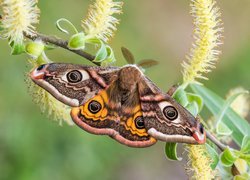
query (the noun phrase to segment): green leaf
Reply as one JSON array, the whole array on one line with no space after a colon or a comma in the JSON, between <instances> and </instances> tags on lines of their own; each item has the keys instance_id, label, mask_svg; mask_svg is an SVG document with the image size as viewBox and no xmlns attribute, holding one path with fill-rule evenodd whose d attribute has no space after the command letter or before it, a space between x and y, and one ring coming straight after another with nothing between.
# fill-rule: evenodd
<instances>
[{"instance_id":1,"label":"green leaf","mask_svg":"<svg viewBox=\"0 0 250 180\"><path fill-rule=\"evenodd\" d=\"M86 44L85 39L86 41L85 34L82 32L75 34L69 39L68 46L70 49L77 50L84 49L85 47L85 42Z\"/></svg>"},{"instance_id":2,"label":"green leaf","mask_svg":"<svg viewBox=\"0 0 250 180\"><path fill-rule=\"evenodd\" d=\"M244 160L249 164L250 164L250 154L247 154L241 153L240 152L239 157Z\"/></svg>"},{"instance_id":3,"label":"green leaf","mask_svg":"<svg viewBox=\"0 0 250 180\"><path fill-rule=\"evenodd\" d=\"M27 43L25 49L26 53L30 55L31 57L36 58L40 56L44 50L45 46L44 45L41 41L35 41L33 42L34 41Z\"/></svg>"},{"instance_id":4,"label":"green leaf","mask_svg":"<svg viewBox=\"0 0 250 180\"><path fill-rule=\"evenodd\" d=\"M60 23L64 22L65 23L70 26L73 30L76 35L78 32L76 28L71 21L68 20L64 18L61 18L56 21L56 26L58 29L59 30L64 33L69 34L69 31L61 27Z\"/></svg>"},{"instance_id":5,"label":"green leaf","mask_svg":"<svg viewBox=\"0 0 250 180\"><path fill-rule=\"evenodd\" d=\"M228 136L232 134L232 132L224 123L220 121L217 125L216 128L216 130L217 134L221 135Z\"/></svg>"},{"instance_id":6,"label":"green leaf","mask_svg":"<svg viewBox=\"0 0 250 180\"><path fill-rule=\"evenodd\" d=\"M233 151L228 148L226 148L221 154L220 156L220 160L222 164L226 167L231 167L235 161L236 161L238 157L234 151Z\"/></svg>"},{"instance_id":7,"label":"green leaf","mask_svg":"<svg viewBox=\"0 0 250 180\"><path fill-rule=\"evenodd\" d=\"M105 44L103 43L102 43L100 48L96 54L94 61L95 62L101 62L105 60L108 55L107 49Z\"/></svg>"},{"instance_id":8,"label":"green leaf","mask_svg":"<svg viewBox=\"0 0 250 180\"><path fill-rule=\"evenodd\" d=\"M219 156L216 150L208 144L206 142L206 147L209 155L212 160L212 162L210 166L213 170L216 168L219 161Z\"/></svg>"},{"instance_id":9,"label":"green leaf","mask_svg":"<svg viewBox=\"0 0 250 180\"><path fill-rule=\"evenodd\" d=\"M202 97L196 94L191 93L187 93L187 96L189 103L196 102L198 106L198 113L202 110L203 106L203 101Z\"/></svg>"},{"instance_id":10,"label":"green leaf","mask_svg":"<svg viewBox=\"0 0 250 180\"><path fill-rule=\"evenodd\" d=\"M91 44L98 45L102 45L103 43L99 38L95 37L89 37L87 34L86 39L86 41L84 42Z\"/></svg>"},{"instance_id":11,"label":"green leaf","mask_svg":"<svg viewBox=\"0 0 250 180\"><path fill-rule=\"evenodd\" d=\"M14 43L10 43L10 45L12 48L11 55L17 55L21 54L25 52L25 45L23 44L17 44L13 42Z\"/></svg>"},{"instance_id":12,"label":"green leaf","mask_svg":"<svg viewBox=\"0 0 250 180\"><path fill-rule=\"evenodd\" d=\"M229 108L230 106L236 98L240 95L244 93L249 93L246 91L241 91L243 92L239 92L234 94L227 99L224 104L221 110L218 114L216 120L217 121L216 128L218 134L220 134L220 133L219 129L220 131L222 129L221 127L223 127L223 130L224 132L221 133L224 135L229 135L231 134L231 130L228 128L227 128L225 124L221 122L226 112ZM221 125L220 130L218 126L220 125L220 127Z\"/></svg>"},{"instance_id":13,"label":"green leaf","mask_svg":"<svg viewBox=\"0 0 250 180\"><path fill-rule=\"evenodd\" d=\"M247 122L246 120L241 117L229 107L226 111L224 117L223 116L222 121L232 132L232 137L235 142L240 146L245 135L250 135L250 126ZM214 116L217 116L225 103L225 100L224 100L216 94L203 86L197 85L190 85L190 86L194 92L202 97L204 104Z\"/></svg>"},{"instance_id":14,"label":"green leaf","mask_svg":"<svg viewBox=\"0 0 250 180\"><path fill-rule=\"evenodd\" d=\"M177 156L177 143L166 143L165 148L165 153L168 159L172 160L176 160L180 161L183 159Z\"/></svg>"},{"instance_id":15,"label":"green leaf","mask_svg":"<svg viewBox=\"0 0 250 180\"><path fill-rule=\"evenodd\" d=\"M244 136L241 147L241 152L244 153L250 153L250 136Z\"/></svg>"},{"instance_id":16,"label":"green leaf","mask_svg":"<svg viewBox=\"0 0 250 180\"><path fill-rule=\"evenodd\" d=\"M112 63L116 61L113 50L112 49L110 46L106 45L107 56L105 60L101 62L101 65L104 66L110 65Z\"/></svg>"},{"instance_id":17,"label":"green leaf","mask_svg":"<svg viewBox=\"0 0 250 180\"><path fill-rule=\"evenodd\" d=\"M110 64L111 63L115 62L115 58L114 53L111 47L105 44L101 41L101 46L97 53L96 54L94 61L95 62L101 62L101 64L102 66L106 66Z\"/></svg>"},{"instance_id":18,"label":"green leaf","mask_svg":"<svg viewBox=\"0 0 250 180\"><path fill-rule=\"evenodd\" d=\"M194 101L190 103L185 107L195 118L197 116L199 112L199 108L198 104Z\"/></svg>"},{"instance_id":19,"label":"green leaf","mask_svg":"<svg viewBox=\"0 0 250 180\"><path fill-rule=\"evenodd\" d=\"M233 180L249 180L250 179L250 175L247 173L245 173L241 175L236 175Z\"/></svg>"},{"instance_id":20,"label":"green leaf","mask_svg":"<svg viewBox=\"0 0 250 180\"><path fill-rule=\"evenodd\" d=\"M176 101L184 107L186 107L188 104L189 103L186 92L185 91L183 88L178 88L174 94L173 97Z\"/></svg>"}]
</instances>

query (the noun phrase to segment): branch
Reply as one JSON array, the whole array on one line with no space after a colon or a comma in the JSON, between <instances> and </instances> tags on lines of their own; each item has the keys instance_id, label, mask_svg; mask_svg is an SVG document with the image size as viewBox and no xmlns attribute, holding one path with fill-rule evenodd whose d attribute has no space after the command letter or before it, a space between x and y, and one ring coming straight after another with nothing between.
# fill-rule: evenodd
<instances>
[{"instance_id":1,"label":"branch","mask_svg":"<svg viewBox=\"0 0 250 180\"><path fill-rule=\"evenodd\" d=\"M211 132L206 131L206 132L208 139L209 139L222 151L224 151L227 147L226 145L222 143L217 139L215 139L217 138L210 133ZM232 166L232 173L234 176L239 175L240 175L240 171L238 169L235 165L235 162Z\"/></svg>"},{"instance_id":2,"label":"branch","mask_svg":"<svg viewBox=\"0 0 250 180\"><path fill-rule=\"evenodd\" d=\"M53 44L60 47L70 51L82 57L83 57L96 65L100 66L100 63L92 61L95 59L95 56L92 55L84 51L80 50L75 50L69 49L67 45L68 45L68 41L63 40L56 37L48 36L42 34L38 34L38 33L32 35L25 33L24 32L24 36L29 39L33 40L40 39L47 44Z\"/></svg>"},{"instance_id":3,"label":"branch","mask_svg":"<svg viewBox=\"0 0 250 180\"><path fill-rule=\"evenodd\" d=\"M210 133L211 132L206 131L206 134L208 138L209 139L222 151L223 151L228 147L226 145L222 143L217 139L215 139L217 138Z\"/></svg>"}]
</instances>

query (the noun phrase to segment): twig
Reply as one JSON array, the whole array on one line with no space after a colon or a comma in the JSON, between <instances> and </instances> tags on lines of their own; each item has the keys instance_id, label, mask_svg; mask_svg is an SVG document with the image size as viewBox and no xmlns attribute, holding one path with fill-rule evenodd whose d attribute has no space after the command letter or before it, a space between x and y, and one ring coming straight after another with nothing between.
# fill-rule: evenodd
<instances>
[{"instance_id":1,"label":"twig","mask_svg":"<svg viewBox=\"0 0 250 180\"><path fill-rule=\"evenodd\" d=\"M60 47L70 51L83 57L93 63L99 66L100 66L100 63L92 61L95 59L95 58L96 57L84 51L80 50L75 50L69 49L67 45L68 45L68 41L63 40L56 37L49 36L41 34L35 34L31 35L26 33L24 33L24 36L29 39L33 40L40 39L44 42L48 44L48 43L53 44Z\"/></svg>"},{"instance_id":2,"label":"twig","mask_svg":"<svg viewBox=\"0 0 250 180\"><path fill-rule=\"evenodd\" d=\"M222 143L217 139L215 139L217 138L213 136L210 132L206 131L206 134L208 138L209 139L222 151L223 151L228 147L226 145Z\"/></svg>"},{"instance_id":3,"label":"twig","mask_svg":"<svg viewBox=\"0 0 250 180\"><path fill-rule=\"evenodd\" d=\"M222 143L217 139L215 139L217 138L210 133L211 132L206 131L206 134L208 138L209 139L222 151L224 151L227 147L226 145ZM234 176L239 175L240 175L238 168L235 166L235 162L232 166L232 170L231 168L232 173Z\"/></svg>"}]
</instances>

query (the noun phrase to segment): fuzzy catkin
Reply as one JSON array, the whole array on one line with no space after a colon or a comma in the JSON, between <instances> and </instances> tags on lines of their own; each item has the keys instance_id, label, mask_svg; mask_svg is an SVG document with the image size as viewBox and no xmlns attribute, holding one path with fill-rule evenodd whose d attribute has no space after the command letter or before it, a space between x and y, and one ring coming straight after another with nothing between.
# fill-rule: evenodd
<instances>
[{"instance_id":1,"label":"fuzzy catkin","mask_svg":"<svg viewBox=\"0 0 250 180\"><path fill-rule=\"evenodd\" d=\"M3 0L1 1L0 2L0 7L2 8L3 14L2 13L1 28L2 26L3 30L1 33L1 37L8 39L9 39L9 42L13 42L16 44L21 44L23 40L23 35L24 31L27 34L31 34L35 32L35 28L34 24L38 24L39 23L39 19L40 11L36 4L37 4L37 0Z\"/></svg>"},{"instance_id":2,"label":"fuzzy catkin","mask_svg":"<svg viewBox=\"0 0 250 180\"><path fill-rule=\"evenodd\" d=\"M111 0L96 0L96 2L92 5L90 7L88 11L88 14L86 19L82 21L82 26L86 34L89 36L97 37L101 39L105 42L107 42L113 35L115 30L116 31L117 30L116 26L119 22L119 20L113 16L116 14L118 14L122 13L122 7L123 3L121 2L114 2Z\"/></svg>"},{"instance_id":3,"label":"fuzzy catkin","mask_svg":"<svg viewBox=\"0 0 250 180\"><path fill-rule=\"evenodd\" d=\"M194 83L194 82L199 83L197 79L207 79L203 74L210 72L212 68L215 68L214 63L218 60L218 56L220 53L220 51L216 49L221 43L220 38L221 40L221 33L224 29L219 26L221 26L221 22L219 9L216 5L215 0L191 0L191 15L193 15L195 28L194 33L194 37L195 41L192 46L190 53L187 57L187 61L182 64L184 69L183 72L183 81L185 84Z\"/></svg>"}]
</instances>

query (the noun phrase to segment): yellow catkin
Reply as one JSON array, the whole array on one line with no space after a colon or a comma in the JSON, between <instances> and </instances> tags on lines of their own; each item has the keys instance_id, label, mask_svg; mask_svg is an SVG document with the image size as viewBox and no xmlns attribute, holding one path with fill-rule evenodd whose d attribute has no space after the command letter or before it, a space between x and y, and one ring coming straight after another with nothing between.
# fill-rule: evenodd
<instances>
[{"instance_id":1,"label":"yellow catkin","mask_svg":"<svg viewBox=\"0 0 250 180\"><path fill-rule=\"evenodd\" d=\"M28 33L26 34L31 34L35 31L35 27L32 25L39 23L39 17L40 11L36 5L37 4L37 0L1 0L0 3L0 8L1 6L3 12L2 17L1 23L2 23L1 27L4 29L1 33L1 37L9 39L10 42L14 42L18 44L22 43L23 39L23 32Z\"/></svg>"},{"instance_id":2,"label":"yellow catkin","mask_svg":"<svg viewBox=\"0 0 250 180\"><path fill-rule=\"evenodd\" d=\"M203 74L211 71L211 69L215 67L214 64L217 61L220 51L216 50L216 49L220 43L221 33L223 29L220 27L221 23L219 8L214 4L216 4L214 0L191 0L191 15L193 15L195 28L194 33L194 37L195 41L193 45L189 55L187 57L187 61L182 64L184 68L183 73L183 80L185 84L194 83L194 82L198 83L197 79L207 79Z\"/></svg>"},{"instance_id":3,"label":"yellow catkin","mask_svg":"<svg viewBox=\"0 0 250 180\"><path fill-rule=\"evenodd\" d=\"M187 170L188 173L191 174L191 179L198 180L210 180L215 178L216 172L212 170L210 166L211 162L211 160L207 151L205 145L187 145L188 155L189 160Z\"/></svg>"},{"instance_id":4,"label":"yellow catkin","mask_svg":"<svg viewBox=\"0 0 250 180\"><path fill-rule=\"evenodd\" d=\"M28 76L26 82L27 84L29 93L30 93L32 97L34 102L39 105L42 112L48 115L48 117L52 118L53 120L58 121L60 125L64 122L65 122L69 125L73 125L74 124L72 120L71 119L70 114L71 108L68 106L62 103L56 99L50 94L45 90L40 87L33 82L31 80ZM34 60L30 60L30 62L33 68L45 63L52 62L48 60L46 60L45 56L45 54L43 59L39 58L39 62Z\"/></svg>"},{"instance_id":5,"label":"yellow catkin","mask_svg":"<svg viewBox=\"0 0 250 180\"><path fill-rule=\"evenodd\" d=\"M113 36L115 30L116 31L117 30L116 26L119 22L119 20L113 16L116 14L118 14L122 13L122 7L123 3L121 2L114 2L111 0L96 0L96 2L92 5L90 7L88 11L88 15L86 19L82 21L82 26L84 29L86 34L90 36L97 37L101 39L106 42Z\"/></svg>"},{"instance_id":6,"label":"yellow catkin","mask_svg":"<svg viewBox=\"0 0 250 180\"><path fill-rule=\"evenodd\" d=\"M190 53L187 57L188 61L183 63L184 70L183 71L183 83L187 85L187 84L192 83L199 83L196 79L207 79L203 74L210 72L218 58L219 51L216 49L220 43L221 33L223 29L220 26L221 24L219 8L215 4L215 0L191 0L191 13L194 19L194 23L195 27L194 34L195 41L193 45ZM208 153L205 145L187 145L189 161L187 170L192 172L192 179L201 180L209 180L215 178L215 172L210 168L211 160Z\"/></svg>"}]
</instances>

